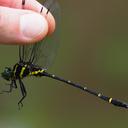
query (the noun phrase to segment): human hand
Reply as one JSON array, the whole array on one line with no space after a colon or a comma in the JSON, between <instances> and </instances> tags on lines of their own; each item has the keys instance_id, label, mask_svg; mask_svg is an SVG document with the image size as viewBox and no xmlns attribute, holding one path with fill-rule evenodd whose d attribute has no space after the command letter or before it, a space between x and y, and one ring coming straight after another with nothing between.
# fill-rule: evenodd
<instances>
[{"instance_id":1,"label":"human hand","mask_svg":"<svg viewBox=\"0 0 128 128\"><path fill-rule=\"evenodd\" d=\"M50 12L47 15L47 10L44 6L42 12L40 13L42 6L38 1L34 0L25 0L25 2L24 6L22 3L24 0L0 0L0 43L3 44L27 44L36 42L44 38L47 34L51 34L54 31L55 27L55 22L54 18Z\"/></svg>"}]
</instances>

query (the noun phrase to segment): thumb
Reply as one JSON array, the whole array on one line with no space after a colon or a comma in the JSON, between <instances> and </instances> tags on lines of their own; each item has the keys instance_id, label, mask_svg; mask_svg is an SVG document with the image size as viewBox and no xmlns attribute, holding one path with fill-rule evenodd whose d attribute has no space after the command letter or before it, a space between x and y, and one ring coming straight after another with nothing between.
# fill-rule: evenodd
<instances>
[{"instance_id":1,"label":"thumb","mask_svg":"<svg viewBox=\"0 0 128 128\"><path fill-rule=\"evenodd\" d=\"M48 23L45 17L44 17L38 13L29 10L11 9L13 8L4 7L0 7L0 43L7 44L19 44L32 43L36 42L40 40L46 36L48 32Z\"/></svg>"}]
</instances>

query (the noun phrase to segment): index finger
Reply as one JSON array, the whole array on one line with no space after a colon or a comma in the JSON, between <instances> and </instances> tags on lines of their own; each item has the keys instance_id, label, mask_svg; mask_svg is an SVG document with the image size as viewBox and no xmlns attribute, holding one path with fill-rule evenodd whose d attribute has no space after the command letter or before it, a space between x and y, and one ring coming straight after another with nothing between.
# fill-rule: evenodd
<instances>
[{"instance_id":1,"label":"index finger","mask_svg":"<svg viewBox=\"0 0 128 128\"><path fill-rule=\"evenodd\" d=\"M53 16L50 12L46 15L48 9L46 8L41 4L37 1L35 0L0 0L0 6L3 6L13 8L21 9L30 10L40 13L40 12L43 6L43 9L41 13L41 15L43 15L46 19L48 22L49 29L48 32L50 35L55 29L55 20Z\"/></svg>"}]
</instances>

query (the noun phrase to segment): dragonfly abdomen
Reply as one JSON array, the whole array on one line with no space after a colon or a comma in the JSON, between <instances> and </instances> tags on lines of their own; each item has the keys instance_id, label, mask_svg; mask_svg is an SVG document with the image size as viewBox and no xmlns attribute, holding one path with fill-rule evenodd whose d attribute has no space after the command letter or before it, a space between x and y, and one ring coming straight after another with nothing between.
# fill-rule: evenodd
<instances>
[{"instance_id":1,"label":"dragonfly abdomen","mask_svg":"<svg viewBox=\"0 0 128 128\"><path fill-rule=\"evenodd\" d=\"M43 72L46 70L39 68L38 70L38 68L35 70L30 72L29 75L30 76L43 76Z\"/></svg>"}]
</instances>

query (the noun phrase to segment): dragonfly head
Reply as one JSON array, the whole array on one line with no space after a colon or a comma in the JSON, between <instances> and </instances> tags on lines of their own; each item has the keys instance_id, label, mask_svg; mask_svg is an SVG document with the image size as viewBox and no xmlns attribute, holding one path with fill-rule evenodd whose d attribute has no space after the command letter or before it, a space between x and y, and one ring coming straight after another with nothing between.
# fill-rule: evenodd
<instances>
[{"instance_id":1,"label":"dragonfly head","mask_svg":"<svg viewBox=\"0 0 128 128\"><path fill-rule=\"evenodd\" d=\"M4 72L1 73L1 75L5 80L10 81L11 78L13 73L12 69L9 67L5 67Z\"/></svg>"}]
</instances>

